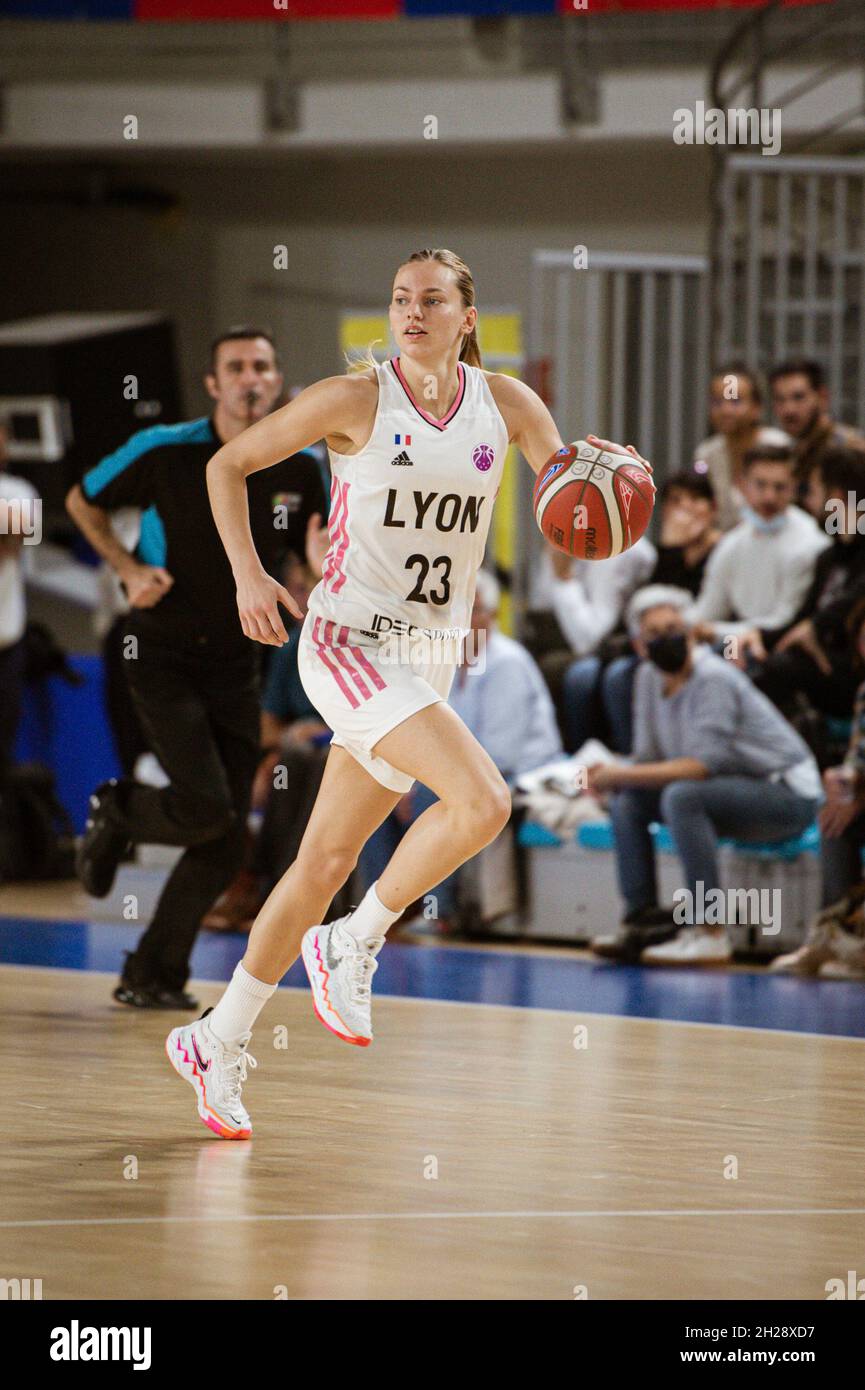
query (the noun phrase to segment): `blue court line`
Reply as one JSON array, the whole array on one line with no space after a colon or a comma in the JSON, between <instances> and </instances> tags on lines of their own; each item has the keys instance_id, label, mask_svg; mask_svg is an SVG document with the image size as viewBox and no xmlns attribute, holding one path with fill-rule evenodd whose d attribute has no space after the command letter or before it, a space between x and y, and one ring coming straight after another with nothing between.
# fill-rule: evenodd
<instances>
[{"instance_id":1,"label":"blue court line","mask_svg":"<svg viewBox=\"0 0 865 1390\"><path fill-rule=\"evenodd\" d=\"M377 995L632 1017L865 1038L865 991L861 983L774 976L758 971L732 972L721 969L669 969L594 963L583 958L456 947L417 946L395 940L382 952L374 986ZM119 973L124 950L132 950L141 926L0 917L0 963ZM192 959L192 976L198 980L227 981L245 949L246 938L237 933L201 934ZM302 964L297 961L283 982L288 988L308 988Z\"/></svg>"}]
</instances>

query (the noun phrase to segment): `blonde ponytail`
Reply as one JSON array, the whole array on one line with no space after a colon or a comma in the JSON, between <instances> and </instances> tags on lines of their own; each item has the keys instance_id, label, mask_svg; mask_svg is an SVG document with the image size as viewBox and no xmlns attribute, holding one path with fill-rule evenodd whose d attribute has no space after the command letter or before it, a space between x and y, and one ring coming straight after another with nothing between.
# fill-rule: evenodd
<instances>
[{"instance_id":1,"label":"blonde ponytail","mask_svg":"<svg viewBox=\"0 0 865 1390\"><path fill-rule=\"evenodd\" d=\"M379 364L373 352L374 345L384 340L376 339L370 342L365 349L352 350L344 352L347 374L356 373L376 368Z\"/></svg>"},{"instance_id":2,"label":"blonde ponytail","mask_svg":"<svg viewBox=\"0 0 865 1390\"><path fill-rule=\"evenodd\" d=\"M482 364L481 354L477 339L476 329L472 329L470 333L464 336L463 342L460 353L460 360L465 362L469 365L481 368Z\"/></svg>"}]
</instances>

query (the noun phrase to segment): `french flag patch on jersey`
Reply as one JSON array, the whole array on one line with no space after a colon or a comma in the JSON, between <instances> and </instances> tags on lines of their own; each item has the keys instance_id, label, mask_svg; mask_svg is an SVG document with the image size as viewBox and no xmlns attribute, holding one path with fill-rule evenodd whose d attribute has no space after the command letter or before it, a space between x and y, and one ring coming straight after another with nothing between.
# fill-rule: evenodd
<instances>
[{"instance_id":1,"label":"french flag patch on jersey","mask_svg":"<svg viewBox=\"0 0 865 1390\"><path fill-rule=\"evenodd\" d=\"M395 446L403 444L406 446L411 446L411 435L402 436L401 434L395 434L394 439Z\"/></svg>"}]
</instances>

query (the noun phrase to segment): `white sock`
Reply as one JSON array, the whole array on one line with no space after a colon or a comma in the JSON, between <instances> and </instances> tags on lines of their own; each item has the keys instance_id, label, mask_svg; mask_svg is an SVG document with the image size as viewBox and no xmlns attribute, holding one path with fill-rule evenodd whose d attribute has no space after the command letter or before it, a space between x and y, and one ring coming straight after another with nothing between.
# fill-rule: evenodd
<instances>
[{"instance_id":1,"label":"white sock","mask_svg":"<svg viewBox=\"0 0 865 1390\"><path fill-rule=\"evenodd\" d=\"M369 887L359 906L351 913L344 925L345 930L361 943L371 938L384 937L388 928L400 917L402 910L391 911L382 904L376 892L376 884Z\"/></svg>"},{"instance_id":2,"label":"white sock","mask_svg":"<svg viewBox=\"0 0 865 1390\"><path fill-rule=\"evenodd\" d=\"M243 1036L250 1032L259 1014L278 986L260 981L248 973L239 961L224 994L207 1019L208 1025L222 1044L230 1048L238 1046Z\"/></svg>"}]
</instances>

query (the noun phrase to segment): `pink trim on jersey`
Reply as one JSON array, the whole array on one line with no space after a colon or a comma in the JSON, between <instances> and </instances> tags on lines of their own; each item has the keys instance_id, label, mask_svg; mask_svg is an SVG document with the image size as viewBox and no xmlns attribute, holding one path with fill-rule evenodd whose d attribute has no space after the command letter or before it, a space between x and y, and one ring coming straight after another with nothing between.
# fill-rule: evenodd
<instances>
[{"instance_id":1,"label":"pink trim on jersey","mask_svg":"<svg viewBox=\"0 0 865 1390\"><path fill-rule=\"evenodd\" d=\"M327 587L334 573L335 555L340 540L339 523L343 503L343 499L338 478L334 474L331 487L331 509L329 521L330 547L323 566L323 578Z\"/></svg>"},{"instance_id":2,"label":"pink trim on jersey","mask_svg":"<svg viewBox=\"0 0 865 1390\"><path fill-rule=\"evenodd\" d=\"M337 493L337 504L332 513L329 528L331 536L331 547L328 553L327 575L322 571L326 586L332 594L337 594L347 579L344 567L345 557L350 542L347 528L349 483L335 478Z\"/></svg>"},{"instance_id":3,"label":"pink trim on jersey","mask_svg":"<svg viewBox=\"0 0 865 1390\"><path fill-rule=\"evenodd\" d=\"M346 482L342 482L334 476L332 483L332 498L335 486L337 499L336 504L332 509L329 525L331 545L323 567L322 578L332 594L338 592L346 578L343 568L345 554L349 543L347 528L348 494L350 485Z\"/></svg>"},{"instance_id":4,"label":"pink trim on jersey","mask_svg":"<svg viewBox=\"0 0 865 1390\"><path fill-rule=\"evenodd\" d=\"M439 430L443 430L459 409L465 394L466 386L466 373L462 363L458 362L457 366L459 381L457 395L446 415L440 419L436 418L418 404L411 391L399 364L399 357L390 359L390 364L397 378L413 407L425 421Z\"/></svg>"}]
</instances>

